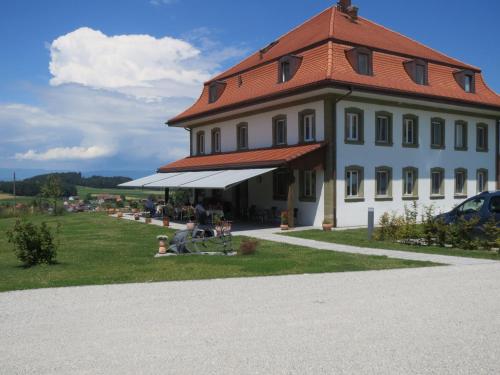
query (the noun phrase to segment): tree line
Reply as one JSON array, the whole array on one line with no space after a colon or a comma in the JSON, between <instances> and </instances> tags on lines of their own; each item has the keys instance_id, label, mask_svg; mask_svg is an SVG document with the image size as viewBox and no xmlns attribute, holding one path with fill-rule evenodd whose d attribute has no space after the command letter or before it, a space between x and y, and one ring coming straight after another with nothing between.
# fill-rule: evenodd
<instances>
[{"instance_id":1,"label":"tree line","mask_svg":"<svg viewBox=\"0 0 500 375\"><path fill-rule=\"evenodd\" d=\"M77 186L83 186L97 188L115 188L120 184L131 181L131 178L119 176L113 177L94 176L88 177L82 177L81 173L73 172L68 172L66 173L55 173L40 175L25 179L20 181L16 181L16 194L19 196L38 196L43 194L43 188L51 178L56 177L60 184L61 196L73 196L77 195ZM14 187L12 181L0 181L0 191L6 193L13 194Z\"/></svg>"}]
</instances>

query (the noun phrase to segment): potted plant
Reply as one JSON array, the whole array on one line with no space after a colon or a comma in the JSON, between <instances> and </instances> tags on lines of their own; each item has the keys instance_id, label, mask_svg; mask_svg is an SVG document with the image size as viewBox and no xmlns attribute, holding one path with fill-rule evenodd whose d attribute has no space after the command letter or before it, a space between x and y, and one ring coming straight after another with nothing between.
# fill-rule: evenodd
<instances>
[{"instance_id":1,"label":"potted plant","mask_svg":"<svg viewBox=\"0 0 500 375\"><path fill-rule=\"evenodd\" d=\"M195 224L193 220L195 216L195 211L193 207L192 206L188 206L186 210L186 214L188 219L188 221L186 225L188 230L192 230L195 228Z\"/></svg>"},{"instance_id":2,"label":"potted plant","mask_svg":"<svg viewBox=\"0 0 500 375\"><path fill-rule=\"evenodd\" d=\"M214 215L213 218L213 222L214 228L217 234L217 236L221 236L222 234L223 228L221 219L219 215Z\"/></svg>"},{"instance_id":3,"label":"potted plant","mask_svg":"<svg viewBox=\"0 0 500 375\"><path fill-rule=\"evenodd\" d=\"M324 231L331 231L333 227L333 225L332 221L328 219L324 219L322 225Z\"/></svg>"},{"instance_id":4,"label":"potted plant","mask_svg":"<svg viewBox=\"0 0 500 375\"><path fill-rule=\"evenodd\" d=\"M145 222L146 224L150 224L152 221L151 215L148 211L148 213L146 213L145 218Z\"/></svg>"},{"instance_id":5,"label":"potted plant","mask_svg":"<svg viewBox=\"0 0 500 375\"><path fill-rule=\"evenodd\" d=\"M281 230L287 230L289 229L288 222L288 212L286 211L282 211L281 214L281 224L280 226Z\"/></svg>"},{"instance_id":6,"label":"potted plant","mask_svg":"<svg viewBox=\"0 0 500 375\"><path fill-rule=\"evenodd\" d=\"M167 250L168 236L166 235L158 235L157 237L159 248L158 253L161 254L166 254Z\"/></svg>"}]
</instances>

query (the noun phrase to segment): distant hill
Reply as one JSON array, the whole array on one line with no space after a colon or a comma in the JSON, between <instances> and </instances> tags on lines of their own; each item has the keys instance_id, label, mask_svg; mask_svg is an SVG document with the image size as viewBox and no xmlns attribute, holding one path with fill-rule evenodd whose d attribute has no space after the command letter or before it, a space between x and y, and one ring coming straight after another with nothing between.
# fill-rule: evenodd
<instances>
[{"instance_id":1,"label":"distant hill","mask_svg":"<svg viewBox=\"0 0 500 375\"><path fill-rule=\"evenodd\" d=\"M134 179L140 178L155 173L153 169L151 170L105 170L85 171L81 171L82 177L101 176L105 177L124 176ZM58 173L73 172L70 170L57 170L35 169L16 169L16 179L21 180L41 175L53 173ZM12 181L14 169L0 168L0 181Z\"/></svg>"},{"instance_id":2,"label":"distant hill","mask_svg":"<svg viewBox=\"0 0 500 375\"><path fill-rule=\"evenodd\" d=\"M77 186L81 186L97 188L114 188L118 185L132 180L130 177L115 176L111 177L95 176L83 177L81 173L71 172L65 172L63 173L52 173L40 175L24 179L16 182L16 194L22 196L35 196L40 194L41 188L50 174L51 175L55 175L59 177L62 187L64 196L77 195ZM0 183L0 191L11 194L13 193L13 181L5 181Z\"/></svg>"}]
</instances>

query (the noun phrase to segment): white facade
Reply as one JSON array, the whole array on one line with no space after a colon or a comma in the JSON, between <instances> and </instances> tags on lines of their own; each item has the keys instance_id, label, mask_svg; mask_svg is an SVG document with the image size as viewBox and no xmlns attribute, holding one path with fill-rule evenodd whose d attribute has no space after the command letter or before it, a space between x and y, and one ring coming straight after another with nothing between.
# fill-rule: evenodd
<instances>
[{"instance_id":1,"label":"white facade","mask_svg":"<svg viewBox=\"0 0 500 375\"><path fill-rule=\"evenodd\" d=\"M338 103L336 116L337 130L337 218L339 227L367 225L367 211L370 206L375 209L376 221L385 212L403 212L405 204L410 205L410 201L403 200L402 170L406 167L418 168L418 206L434 204L437 212L450 210L465 198L455 199L455 169L464 167L467 171L467 196L477 195L476 170L483 168L488 170L488 189L495 189L495 158L496 148L495 141L496 127L495 120L485 118L465 116L435 111L427 111L365 103L345 100ZM345 108L354 107L364 110L364 141L363 145L345 144L344 139ZM344 174L345 168L352 165L358 165L364 167L364 202L350 202L345 200L345 189ZM393 146L375 146L375 113L379 111L391 112L393 116ZM375 167L387 166L392 168L392 201L375 201ZM403 115L407 114L418 116L418 148L402 147ZM445 122L445 149L432 149L430 124L433 117L443 118ZM445 169L444 192L444 199L431 199L430 169L440 167ZM455 151L455 122L460 120L468 122L467 131L468 151ZM488 124L488 152L476 152L476 127L477 123Z\"/></svg>"}]
</instances>

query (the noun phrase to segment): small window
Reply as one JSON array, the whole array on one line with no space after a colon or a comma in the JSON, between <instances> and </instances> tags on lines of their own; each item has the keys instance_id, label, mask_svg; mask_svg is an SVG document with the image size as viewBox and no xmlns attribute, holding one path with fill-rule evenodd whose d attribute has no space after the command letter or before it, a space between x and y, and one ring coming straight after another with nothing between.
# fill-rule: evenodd
<instances>
[{"instance_id":1,"label":"small window","mask_svg":"<svg viewBox=\"0 0 500 375\"><path fill-rule=\"evenodd\" d=\"M219 128L214 128L212 131L212 153L220 153L221 151L221 132Z\"/></svg>"},{"instance_id":2,"label":"small window","mask_svg":"<svg viewBox=\"0 0 500 375\"><path fill-rule=\"evenodd\" d=\"M485 124L477 124L476 129L476 150L479 152L487 152L488 150L488 126Z\"/></svg>"},{"instance_id":3,"label":"small window","mask_svg":"<svg viewBox=\"0 0 500 375\"><path fill-rule=\"evenodd\" d=\"M441 168L435 168L431 169L431 197L437 198L435 197L442 198L444 195L444 170Z\"/></svg>"},{"instance_id":4,"label":"small window","mask_svg":"<svg viewBox=\"0 0 500 375\"><path fill-rule=\"evenodd\" d=\"M197 154L200 155L204 155L205 153L205 132L203 131L199 131L201 132L198 132L196 137L197 143L196 141L197 147Z\"/></svg>"},{"instance_id":5,"label":"small window","mask_svg":"<svg viewBox=\"0 0 500 375\"><path fill-rule=\"evenodd\" d=\"M431 148L440 149L444 149L445 147L445 122L443 119L435 118L431 120Z\"/></svg>"},{"instance_id":6,"label":"small window","mask_svg":"<svg viewBox=\"0 0 500 375\"><path fill-rule=\"evenodd\" d=\"M376 145L388 146L392 145L392 115L388 113L384 112L378 112L376 115Z\"/></svg>"},{"instance_id":7,"label":"small window","mask_svg":"<svg viewBox=\"0 0 500 375\"><path fill-rule=\"evenodd\" d=\"M288 171L284 169L278 169L273 174L273 200L287 200L288 192Z\"/></svg>"},{"instance_id":8,"label":"small window","mask_svg":"<svg viewBox=\"0 0 500 375\"><path fill-rule=\"evenodd\" d=\"M288 61L284 61L282 62L281 63L281 82L286 82L290 80L290 64Z\"/></svg>"},{"instance_id":9,"label":"small window","mask_svg":"<svg viewBox=\"0 0 500 375\"><path fill-rule=\"evenodd\" d=\"M313 110L306 110L299 113L299 122L300 130L299 128L300 136L300 141L305 143L306 142L311 142L315 141L315 111Z\"/></svg>"},{"instance_id":10,"label":"small window","mask_svg":"<svg viewBox=\"0 0 500 375\"><path fill-rule=\"evenodd\" d=\"M358 72L359 74L368 75L370 74L369 64L370 56L366 53L359 53L358 56Z\"/></svg>"},{"instance_id":11,"label":"small window","mask_svg":"<svg viewBox=\"0 0 500 375\"><path fill-rule=\"evenodd\" d=\"M413 115L403 115L403 147L418 147L418 117Z\"/></svg>"},{"instance_id":12,"label":"small window","mask_svg":"<svg viewBox=\"0 0 500 375\"><path fill-rule=\"evenodd\" d=\"M282 115L274 117L273 120L273 142L274 146L282 146L287 144L287 121L286 116Z\"/></svg>"},{"instance_id":13,"label":"small window","mask_svg":"<svg viewBox=\"0 0 500 375\"><path fill-rule=\"evenodd\" d=\"M214 82L210 83L208 91L209 91L209 97L208 99L209 103L213 103L217 101L225 90L226 84L225 82L215 81L217 82Z\"/></svg>"},{"instance_id":14,"label":"small window","mask_svg":"<svg viewBox=\"0 0 500 375\"><path fill-rule=\"evenodd\" d=\"M363 168L358 166L351 166L346 168L345 173L345 196L346 200L358 200L363 198Z\"/></svg>"},{"instance_id":15,"label":"small window","mask_svg":"<svg viewBox=\"0 0 500 375\"><path fill-rule=\"evenodd\" d=\"M418 170L412 167L408 167L403 169L403 198L414 198L418 196Z\"/></svg>"},{"instance_id":16,"label":"small window","mask_svg":"<svg viewBox=\"0 0 500 375\"><path fill-rule=\"evenodd\" d=\"M463 121L457 121L455 124L455 149L458 150L467 150L467 123Z\"/></svg>"},{"instance_id":17,"label":"small window","mask_svg":"<svg viewBox=\"0 0 500 375\"><path fill-rule=\"evenodd\" d=\"M455 196L459 198L464 198L462 197L467 196L467 170L463 168L459 168L455 170Z\"/></svg>"},{"instance_id":18,"label":"small window","mask_svg":"<svg viewBox=\"0 0 500 375\"><path fill-rule=\"evenodd\" d=\"M240 150L244 150L248 149L248 127L247 123L242 123L237 126L237 149Z\"/></svg>"},{"instance_id":19,"label":"small window","mask_svg":"<svg viewBox=\"0 0 500 375\"><path fill-rule=\"evenodd\" d=\"M359 109L355 108L347 108L345 111L345 124L344 129L345 137L344 135L345 143L356 144L363 144L363 111Z\"/></svg>"},{"instance_id":20,"label":"small window","mask_svg":"<svg viewBox=\"0 0 500 375\"><path fill-rule=\"evenodd\" d=\"M485 169L479 169L477 172L477 193L488 191L488 171Z\"/></svg>"},{"instance_id":21,"label":"small window","mask_svg":"<svg viewBox=\"0 0 500 375\"><path fill-rule=\"evenodd\" d=\"M500 196L493 196L492 198L491 196L489 210L492 213L500 214Z\"/></svg>"},{"instance_id":22,"label":"small window","mask_svg":"<svg viewBox=\"0 0 500 375\"><path fill-rule=\"evenodd\" d=\"M425 66L421 64L416 64L416 74L415 79L416 77L416 83L417 83L421 85L425 85L426 83L425 76L426 78L425 70L426 72Z\"/></svg>"},{"instance_id":23,"label":"small window","mask_svg":"<svg viewBox=\"0 0 500 375\"><path fill-rule=\"evenodd\" d=\"M305 171L300 171L300 200L305 201L316 201L316 175L315 171L307 170Z\"/></svg>"},{"instance_id":24,"label":"small window","mask_svg":"<svg viewBox=\"0 0 500 375\"><path fill-rule=\"evenodd\" d=\"M391 168L387 167L378 167L375 172L376 186L376 199L380 199L391 198L392 194L391 188L392 182L392 173Z\"/></svg>"},{"instance_id":25,"label":"small window","mask_svg":"<svg viewBox=\"0 0 500 375\"><path fill-rule=\"evenodd\" d=\"M468 93L472 92L473 82L473 76L468 74L464 76L464 88L465 92L469 92Z\"/></svg>"}]
</instances>

